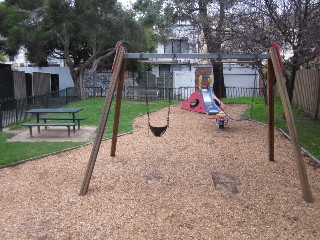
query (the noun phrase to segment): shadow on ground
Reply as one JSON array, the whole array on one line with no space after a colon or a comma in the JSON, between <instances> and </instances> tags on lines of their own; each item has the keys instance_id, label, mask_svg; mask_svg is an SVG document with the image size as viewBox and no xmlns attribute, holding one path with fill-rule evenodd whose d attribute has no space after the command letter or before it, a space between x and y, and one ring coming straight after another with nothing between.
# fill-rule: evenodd
<instances>
[{"instance_id":1,"label":"shadow on ground","mask_svg":"<svg viewBox=\"0 0 320 240\"><path fill-rule=\"evenodd\" d=\"M44 142L42 141L49 142L66 142L64 141L79 142L90 141L94 140L96 127L90 126L81 126L81 129L76 129L75 133L71 130L70 138L68 136L68 132L66 127L49 127L45 130L42 126L40 133L38 133L37 129L33 127L32 135L34 136L30 137L29 129L18 130L20 131L14 131L8 130L5 132L16 134L11 138L7 140L10 142Z\"/></svg>"}]
</instances>

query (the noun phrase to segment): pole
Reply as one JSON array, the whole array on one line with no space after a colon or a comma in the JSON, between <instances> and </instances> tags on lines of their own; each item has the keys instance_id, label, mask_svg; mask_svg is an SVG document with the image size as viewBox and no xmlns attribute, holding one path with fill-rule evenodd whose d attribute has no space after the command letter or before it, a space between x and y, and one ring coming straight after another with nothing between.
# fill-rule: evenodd
<instances>
[{"instance_id":1,"label":"pole","mask_svg":"<svg viewBox=\"0 0 320 240\"><path fill-rule=\"evenodd\" d=\"M274 70L271 59L268 59L267 72L267 85L268 105L268 125L269 145L269 161L274 161L274 85L275 77Z\"/></svg>"},{"instance_id":2,"label":"pole","mask_svg":"<svg viewBox=\"0 0 320 240\"><path fill-rule=\"evenodd\" d=\"M119 75L121 67L123 63L124 55L124 48L122 45L118 45L117 51L113 67L112 79L109 85L108 91L106 95L106 100L98 129L97 135L94 142L89 161L88 162L87 167L80 191L80 195L84 196L87 193L89 185L95 164L99 150L101 144L109 114L111 106L116 85Z\"/></svg>"},{"instance_id":3,"label":"pole","mask_svg":"<svg viewBox=\"0 0 320 240\"><path fill-rule=\"evenodd\" d=\"M301 152L301 148L298 141L298 137L292 111L288 94L286 90L285 81L284 75L283 75L279 58L275 48L271 46L270 50L272 62L274 70L277 80L277 84L279 88L280 93L280 97L282 102L285 114L287 124L292 145L294 152L298 172L304 200L309 203L313 203L313 200L307 175L303 159Z\"/></svg>"}]
</instances>

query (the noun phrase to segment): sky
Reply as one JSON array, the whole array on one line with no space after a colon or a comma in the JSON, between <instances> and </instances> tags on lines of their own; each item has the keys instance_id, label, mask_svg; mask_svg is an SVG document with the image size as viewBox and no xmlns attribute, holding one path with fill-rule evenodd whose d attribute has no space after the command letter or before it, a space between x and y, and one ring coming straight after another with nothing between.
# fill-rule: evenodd
<instances>
[{"instance_id":1,"label":"sky","mask_svg":"<svg viewBox=\"0 0 320 240\"><path fill-rule=\"evenodd\" d=\"M134 2L136 1L134 0L117 0L120 2L125 6L129 6Z\"/></svg>"}]
</instances>

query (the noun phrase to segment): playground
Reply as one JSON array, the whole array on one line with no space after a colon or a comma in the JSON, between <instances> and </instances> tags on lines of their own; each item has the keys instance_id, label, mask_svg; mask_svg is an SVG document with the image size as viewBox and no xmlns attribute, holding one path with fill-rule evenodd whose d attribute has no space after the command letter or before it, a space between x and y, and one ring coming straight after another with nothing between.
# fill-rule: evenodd
<instances>
[{"instance_id":1,"label":"playground","mask_svg":"<svg viewBox=\"0 0 320 240\"><path fill-rule=\"evenodd\" d=\"M279 131L275 130L275 163L268 160L268 126L251 121L230 121L224 131L219 130L215 121L208 119L208 115L184 110L180 104L171 106L170 125L163 137L154 137L148 128L146 115L139 117L134 121L134 131L118 138L116 157L110 157L111 140L102 141L89 188L86 196L79 196L79 190L92 148L92 144L24 163L18 166L0 169L1 239L255 239L320 239L320 192L319 169L309 164L308 156L303 156L314 200L312 204L303 200L291 142ZM151 124L162 127L166 122L167 108L150 114ZM230 104L225 106L228 114L236 118L249 106Z\"/></svg>"}]
</instances>

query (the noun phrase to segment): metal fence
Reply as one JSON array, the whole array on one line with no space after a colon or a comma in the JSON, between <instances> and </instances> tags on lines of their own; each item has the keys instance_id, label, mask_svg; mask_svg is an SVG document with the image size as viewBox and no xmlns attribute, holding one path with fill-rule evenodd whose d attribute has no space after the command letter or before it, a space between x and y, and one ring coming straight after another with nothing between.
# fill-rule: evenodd
<instances>
[{"instance_id":1,"label":"metal fence","mask_svg":"<svg viewBox=\"0 0 320 240\"><path fill-rule=\"evenodd\" d=\"M194 87L181 87L179 88L158 88L158 94L157 99L168 99L170 95L171 99L183 101L188 99L192 93L196 91L198 89ZM226 96L227 98L248 97L260 97L265 96L265 92L266 92L264 88L255 88L235 87L227 87L225 88L226 92ZM138 95L138 92L136 97L131 94L127 94L130 92L125 88L124 87L123 96L123 97L128 98L135 99L144 98L144 94L139 94ZM146 93L145 89L143 92ZM154 87L151 88L154 89Z\"/></svg>"},{"instance_id":2,"label":"metal fence","mask_svg":"<svg viewBox=\"0 0 320 240\"><path fill-rule=\"evenodd\" d=\"M17 123L21 122L25 120L27 116L26 111L31 108L51 108L60 107L65 105L73 101L77 101L78 99L74 88L67 88L60 91L47 93L44 95L35 96L18 99L4 99L0 100L0 132L4 128Z\"/></svg>"},{"instance_id":3,"label":"metal fence","mask_svg":"<svg viewBox=\"0 0 320 240\"><path fill-rule=\"evenodd\" d=\"M36 96L19 99L6 99L0 100L0 132L5 127L24 121L27 117L26 110L33 108L52 108L64 106L73 101L77 101L78 98L74 88L69 88L55 92L51 92L40 96ZM158 88L158 94L157 99L172 99L182 101L187 100L196 89L195 87L184 87L182 88ZM226 88L226 94L227 98L248 97L260 97L264 95L265 90L261 88L227 87ZM85 92L89 98L101 98L106 96L108 88L104 87L86 87ZM145 98L142 94L137 97L128 94L128 87L124 87L123 92L123 98L138 99Z\"/></svg>"}]
</instances>

